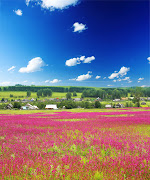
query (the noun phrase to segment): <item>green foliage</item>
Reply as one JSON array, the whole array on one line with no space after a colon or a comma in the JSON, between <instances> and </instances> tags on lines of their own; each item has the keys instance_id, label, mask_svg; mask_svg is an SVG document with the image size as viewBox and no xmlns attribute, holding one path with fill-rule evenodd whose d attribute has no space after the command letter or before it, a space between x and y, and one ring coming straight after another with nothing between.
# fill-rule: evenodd
<instances>
[{"instance_id":1,"label":"green foliage","mask_svg":"<svg viewBox=\"0 0 150 180\"><path fill-rule=\"evenodd\" d=\"M99 101L95 101L95 108L101 108L101 103Z\"/></svg>"},{"instance_id":2,"label":"green foliage","mask_svg":"<svg viewBox=\"0 0 150 180\"><path fill-rule=\"evenodd\" d=\"M30 97L31 95L31 91L27 91L27 97Z\"/></svg>"},{"instance_id":3,"label":"green foliage","mask_svg":"<svg viewBox=\"0 0 150 180\"><path fill-rule=\"evenodd\" d=\"M50 89L43 89L43 93L42 91L44 97L48 97L52 96L52 90Z\"/></svg>"},{"instance_id":4,"label":"green foliage","mask_svg":"<svg viewBox=\"0 0 150 180\"><path fill-rule=\"evenodd\" d=\"M13 94L10 94L10 97L13 97Z\"/></svg>"},{"instance_id":5,"label":"green foliage","mask_svg":"<svg viewBox=\"0 0 150 180\"><path fill-rule=\"evenodd\" d=\"M21 108L21 104L18 102L14 102L13 108L15 108L20 109Z\"/></svg>"},{"instance_id":6,"label":"green foliage","mask_svg":"<svg viewBox=\"0 0 150 180\"><path fill-rule=\"evenodd\" d=\"M75 90L73 93L73 96L77 96L77 94Z\"/></svg>"},{"instance_id":7,"label":"green foliage","mask_svg":"<svg viewBox=\"0 0 150 180\"><path fill-rule=\"evenodd\" d=\"M42 102L39 102L37 105L39 109L45 109L46 104Z\"/></svg>"},{"instance_id":8,"label":"green foliage","mask_svg":"<svg viewBox=\"0 0 150 180\"><path fill-rule=\"evenodd\" d=\"M42 96L42 90L38 90L37 93L38 98L39 97Z\"/></svg>"},{"instance_id":9,"label":"green foliage","mask_svg":"<svg viewBox=\"0 0 150 180\"><path fill-rule=\"evenodd\" d=\"M78 107L77 106L76 102L72 101L65 101L65 105L66 109L70 109Z\"/></svg>"},{"instance_id":10,"label":"green foliage","mask_svg":"<svg viewBox=\"0 0 150 180\"><path fill-rule=\"evenodd\" d=\"M67 101L69 98L70 100L72 96L71 92L68 92L66 95Z\"/></svg>"}]
</instances>

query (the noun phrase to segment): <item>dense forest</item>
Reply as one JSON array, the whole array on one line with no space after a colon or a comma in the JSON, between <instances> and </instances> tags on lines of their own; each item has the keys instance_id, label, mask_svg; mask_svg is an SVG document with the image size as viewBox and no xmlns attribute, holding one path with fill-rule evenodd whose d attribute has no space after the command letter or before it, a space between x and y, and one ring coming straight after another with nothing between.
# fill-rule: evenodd
<instances>
[{"instance_id":1,"label":"dense forest","mask_svg":"<svg viewBox=\"0 0 150 180\"><path fill-rule=\"evenodd\" d=\"M17 84L19 85L4 87L0 87L0 91L25 91L38 92L38 93L43 91L43 93L45 89L50 90L53 92L78 92L82 93L82 97L98 97L102 99L112 99L124 97L127 97L130 92L130 96L134 96L134 95L137 90L140 91L141 97L150 97L150 87L144 87L146 88L138 87L120 88L100 88L82 87L70 87L44 86L37 86L31 85L33 86L27 86L21 85Z\"/></svg>"}]
</instances>

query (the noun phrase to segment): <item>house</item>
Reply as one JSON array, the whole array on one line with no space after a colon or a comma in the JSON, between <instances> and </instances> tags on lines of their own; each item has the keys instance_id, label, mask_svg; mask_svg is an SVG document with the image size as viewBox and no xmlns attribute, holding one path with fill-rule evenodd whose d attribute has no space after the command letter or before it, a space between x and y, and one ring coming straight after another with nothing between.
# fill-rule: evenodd
<instances>
[{"instance_id":1,"label":"house","mask_svg":"<svg viewBox=\"0 0 150 180\"><path fill-rule=\"evenodd\" d=\"M116 108L124 108L126 107L122 104L118 103L115 107Z\"/></svg>"},{"instance_id":2,"label":"house","mask_svg":"<svg viewBox=\"0 0 150 180\"><path fill-rule=\"evenodd\" d=\"M34 105L32 106L31 104L27 103L26 105L21 107L22 110L38 110L39 108L38 107Z\"/></svg>"},{"instance_id":3,"label":"house","mask_svg":"<svg viewBox=\"0 0 150 180\"><path fill-rule=\"evenodd\" d=\"M78 101L82 101L82 99L80 98L74 98L73 101L78 102Z\"/></svg>"},{"instance_id":4,"label":"house","mask_svg":"<svg viewBox=\"0 0 150 180\"><path fill-rule=\"evenodd\" d=\"M134 97L130 97L127 99L132 100L134 99Z\"/></svg>"},{"instance_id":5,"label":"house","mask_svg":"<svg viewBox=\"0 0 150 180\"><path fill-rule=\"evenodd\" d=\"M27 99L23 99L22 102L23 103L29 102L29 100Z\"/></svg>"},{"instance_id":6,"label":"house","mask_svg":"<svg viewBox=\"0 0 150 180\"><path fill-rule=\"evenodd\" d=\"M55 101L57 99L53 98L50 98L49 101Z\"/></svg>"},{"instance_id":7,"label":"house","mask_svg":"<svg viewBox=\"0 0 150 180\"><path fill-rule=\"evenodd\" d=\"M34 105L33 107L32 104L29 108L29 110L38 110L39 108L38 107Z\"/></svg>"},{"instance_id":8,"label":"house","mask_svg":"<svg viewBox=\"0 0 150 180\"><path fill-rule=\"evenodd\" d=\"M142 101L146 100L142 97L140 97L140 100Z\"/></svg>"},{"instance_id":9,"label":"house","mask_svg":"<svg viewBox=\"0 0 150 180\"><path fill-rule=\"evenodd\" d=\"M12 104L8 104L6 107L6 109L12 109L13 107L13 105Z\"/></svg>"},{"instance_id":10,"label":"house","mask_svg":"<svg viewBox=\"0 0 150 180\"><path fill-rule=\"evenodd\" d=\"M120 101L120 99L115 99L112 101L116 102Z\"/></svg>"},{"instance_id":11,"label":"house","mask_svg":"<svg viewBox=\"0 0 150 180\"><path fill-rule=\"evenodd\" d=\"M58 109L56 104L48 104L50 105L46 105L45 109L50 109L57 110Z\"/></svg>"},{"instance_id":12,"label":"house","mask_svg":"<svg viewBox=\"0 0 150 180\"><path fill-rule=\"evenodd\" d=\"M129 99L126 97L123 97L120 99L124 101L127 100Z\"/></svg>"},{"instance_id":13,"label":"house","mask_svg":"<svg viewBox=\"0 0 150 180\"><path fill-rule=\"evenodd\" d=\"M96 97L96 101L102 101L102 99L98 97L97 99Z\"/></svg>"},{"instance_id":14,"label":"house","mask_svg":"<svg viewBox=\"0 0 150 180\"><path fill-rule=\"evenodd\" d=\"M62 102L64 100L67 100L67 98L61 98Z\"/></svg>"},{"instance_id":15,"label":"house","mask_svg":"<svg viewBox=\"0 0 150 180\"><path fill-rule=\"evenodd\" d=\"M141 105L146 105L146 102L142 102Z\"/></svg>"},{"instance_id":16,"label":"house","mask_svg":"<svg viewBox=\"0 0 150 180\"><path fill-rule=\"evenodd\" d=\"M30 108L27 106L23 106L22 105L21 110L28 110Z\"/></svg>"},{"instance_id":17,"label":"house","mask_svg":"<svg viewBox=\"0 0 150 180\"><path fill-rule=\"evenodd\" d=\"M111 108L113 107L109 104L105 105L105 108Z\"/></svg>"}]
</instances>

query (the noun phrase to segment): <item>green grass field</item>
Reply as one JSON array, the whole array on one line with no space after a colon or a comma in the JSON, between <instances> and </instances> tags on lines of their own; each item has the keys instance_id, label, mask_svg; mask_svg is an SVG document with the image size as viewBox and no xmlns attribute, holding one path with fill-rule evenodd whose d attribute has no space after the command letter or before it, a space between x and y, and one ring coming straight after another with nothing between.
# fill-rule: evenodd
<instances>
[{"instance_id":1,"label":"green grass field","mask_svg":"<svg viewBox=\"0 0 150 180\"><path fill-rule=\"evenodd\" d=\"M0 99L4 98L7 99L16 99L14 98L19 99L23 99L27 98L27 92L23 91L4 91L0 92ZM66 92L64 93L57 92L53 92L52 96L49 98L62 98L66 97ZM37 98L37 96L36 92L32 92L31 94L31 98L30 96L29 99L33 98ZM77 93L77 96L74 98L80 98L82 93ZM47 97L41 97L38 99L44 99ZM14 97L10 97L10 94L14 95L12 96Z\"/></svg>"}]
</instances>

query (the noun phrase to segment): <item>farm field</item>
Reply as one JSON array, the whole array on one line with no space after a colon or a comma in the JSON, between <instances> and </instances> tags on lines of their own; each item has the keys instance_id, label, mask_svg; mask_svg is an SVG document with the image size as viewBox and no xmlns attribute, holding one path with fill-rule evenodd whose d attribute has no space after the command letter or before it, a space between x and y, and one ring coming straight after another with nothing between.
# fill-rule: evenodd
<instances>
[{"instance_id":1,"label":"farm field","mask_svg":"<svg viewBox=\"0 0 150 180\"><path fill-rule=\"evenodd\" d=\"M10 111L9 115L6 111L0 111L0 179L8 179L12 180L29 179L37 180L41 179L80 180L144 180L150 180L150 108L126 108L113 111L115 109L91 112L94 110L81 110L77 112L75 110L65 111L33 111L37 113L32 113L32 111ZM31 114L22 114L26 112Z\"/></svg>"},{"instance_id":2,"label":"farm field","mask_svg":"<svg viewBox=\"0 0 150 180\"><path fill-rule=\"evenodd\" d=\"M27 92L25 91L1 91L0 94L0 100L1 98L12 99L16 99L14 98L21 99L25 99L27 96ZM61 98L66 97L66 92L62 93L58 92L53 92L52 96L49 98ZM29 97L29 99L33 98L37 98L37 97L37 93L35 92L31 92L31 97ZM82 93L77 93L77 96L74 98L80 98ZM47 97L41 97L39 98L37 99L44 99ZM14 97L10 97L10 94L14 95L12 96Z\"/></svg>"}]
</instances>

